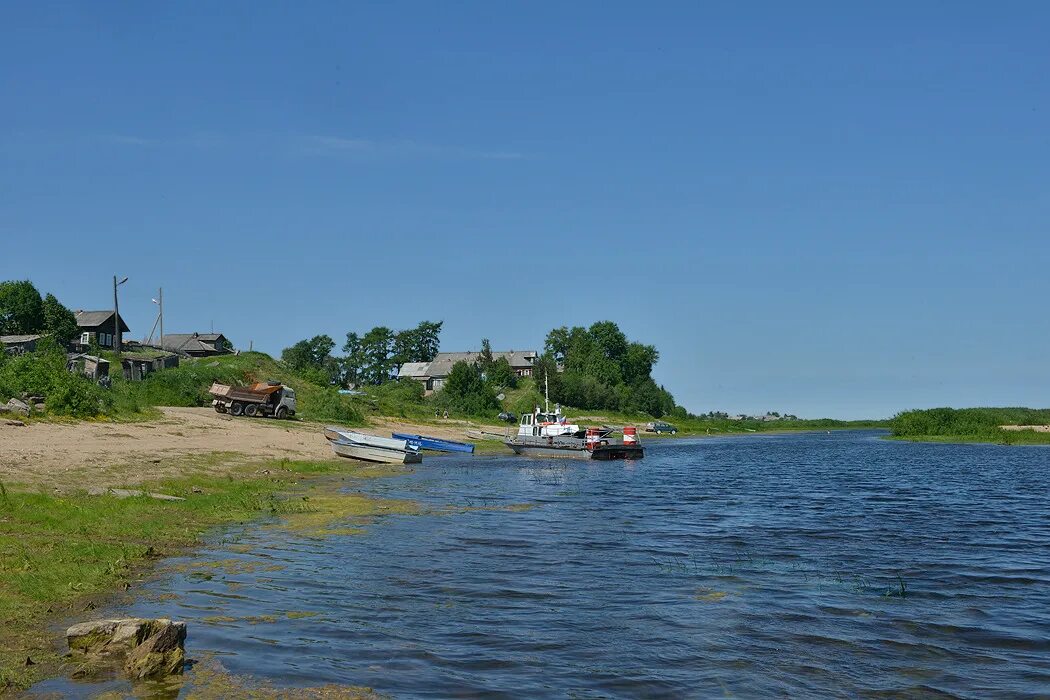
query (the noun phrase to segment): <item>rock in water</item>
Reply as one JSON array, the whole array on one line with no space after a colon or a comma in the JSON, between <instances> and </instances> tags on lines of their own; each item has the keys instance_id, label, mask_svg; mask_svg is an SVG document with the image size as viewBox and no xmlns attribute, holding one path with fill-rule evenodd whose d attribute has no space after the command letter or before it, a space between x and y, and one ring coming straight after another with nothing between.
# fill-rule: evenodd
<instances>
[{"instance_id":1,"label":"rock in water","mask_svg":"<svg viewBox=\"0 0 1050 700\"><path fill-rule=\"evenodd\" d=\"M138 679L182 673L185 657L184 644L186 636L186 624L165 619L124 618L86 622L70 627L66 633L68 646L75 657L79 657L91 664L106 660L123 659L125 672L133 679Z\"/></svg>"},{"instance_id":2,"label":"rock in water","mask_svg":"<svg viewBox=\"0 0 1050 700\"><path fill-rule=\"evenodd\" d=\"M186 624L182 622L174 622L164 619L149 621L148 637L127 655L124 666L125 672L133 679L153 678L182 673L185 660L184 644L186 636Z\"/></svg>"}]
</instances>

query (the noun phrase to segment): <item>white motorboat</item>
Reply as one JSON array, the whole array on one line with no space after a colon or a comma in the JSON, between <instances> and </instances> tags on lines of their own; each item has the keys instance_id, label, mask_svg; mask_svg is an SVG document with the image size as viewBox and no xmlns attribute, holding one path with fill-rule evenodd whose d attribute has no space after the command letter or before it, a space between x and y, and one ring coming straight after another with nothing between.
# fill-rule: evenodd
<instances>
[{"instance_id":1,"label":"white motorboat","mask_svg":"<svg viewBox=\"0 0 1050 700\"><path fill-rule=\"evenodd\" d=\"M418 463L422 461L422 457L417 446L410 444L407 440L380 437L334 427L326 427L324 431L325 436L330 442L334 451L338 456L366 461L395 464L403 464Z\"/></svg>"}]
</instances>

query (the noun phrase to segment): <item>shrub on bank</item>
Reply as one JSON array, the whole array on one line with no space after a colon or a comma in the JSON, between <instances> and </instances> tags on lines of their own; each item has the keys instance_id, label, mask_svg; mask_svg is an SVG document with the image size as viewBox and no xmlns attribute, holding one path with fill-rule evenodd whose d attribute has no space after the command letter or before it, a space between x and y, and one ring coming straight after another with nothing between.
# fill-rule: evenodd
<instances>
[{"instance_id":1,"label":"shrub on bank","mask_svg":"<svg viewBox=\"0 0 1050 700\"><path fill-rule=\"evenodd\" d=\"M899 437L937 436L962 436L996 438L1003 436L1002 425L1041 425L1050 423L1050 409L1034 409L1015 407L998 407L955 409L943 407L933 409L904 411L896 415L891 422L892 434Z\"/></svg>"}]
</instances>

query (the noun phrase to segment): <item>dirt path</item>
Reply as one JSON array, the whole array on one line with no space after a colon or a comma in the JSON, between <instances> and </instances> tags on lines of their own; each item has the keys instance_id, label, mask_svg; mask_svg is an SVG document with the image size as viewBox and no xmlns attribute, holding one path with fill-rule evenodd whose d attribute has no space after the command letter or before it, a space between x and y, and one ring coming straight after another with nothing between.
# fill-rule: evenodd
<instances>
[{"instance_id":1,"label":"dirt path","mask_svg":"<svg viewBox=\"0 0 1050 700\"><path fill-rule=\"evenodd\" d=\"M117 486L202 469L219 473L229 467L256 460L278 458L317 460L331 459L333 455L317 424L261 419L236 418L218 414L209 408L163 408L164 417L154 421L135 423L109 423L87 422L55 423L35 422L23 427L0 424L0 482L68 488L82 487ZM381 418L363 432L388 436L391 431L420 433L461 440L467 424L454 421L440 426L420 426Z\"/></svg>"}]
</instances>

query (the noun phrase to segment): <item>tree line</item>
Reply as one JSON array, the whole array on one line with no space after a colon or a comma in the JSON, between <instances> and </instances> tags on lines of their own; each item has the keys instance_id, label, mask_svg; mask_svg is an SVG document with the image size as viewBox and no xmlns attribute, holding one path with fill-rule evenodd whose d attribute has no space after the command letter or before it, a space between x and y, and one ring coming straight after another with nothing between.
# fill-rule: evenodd
<instances>
[{"instance_id":1,"label":"tree line","mask_svg":"<svg viewBox=\"0 0 1050 700\"><path fill-rule=\"evenodd\" d=\"M657 417L669 415L685 417L688 413L676 404L671 393L654 381L650 373L660 356L655 346L629 341L614 321L599 321L588 327L561 327L550 330L545 340L544 352L536 361L533 372L540 393L547 382L552 401L583 409L600 409L648 414ZM333 354L337 344L330 336L320 335L300 341L282 352L282 360L292 369L321 384L359 387L382 385L396 377L397 369L406 362L431 362L439 351L442 322L422 321L417 327L396 331L378 325L362 335L355 332L347 333L341 356ZM477 361L455 363L442 389L433 400L437 404L471 413L481 413L499 408L498 392L516 387L517 376L505 357L494 357L488 339L483 339Z\"/></svg>"},{"instance_id":2,"label":"tree line","mask_svg":"<svg viewBox=\"0 0 1050 700\"><path fill-rule=\"evenodd\" d=\"M396 331L384 326L377 326L362 335L352 331L347 333L342 349L343 355L332 355L337 343L328 335L319 335L298 342L282 351L281 358L291 369L320 385L337 385L347 387L379 385L395 377L397 368L407 362L431 362L440 348L440 334L443 322L422 321L416 327Z\"/></svg>"},{"instance_id":3,"label":"tree line","mask_svg":"<svg viewBox=\"0 0 1050 700\"><path fill-rule=\"evenodd\" d=\"M629 341L614 321L599 321L589 327L555 328L546 337L543 355L538 359L535 374L540 389L548 383L551 399L572 407L646 413L658 418L666 415L687 416L685 409L676 405L672 394L654 381L650 373L660 356L655 346Z\"/></svg>"},{"instance_id":4,"label":"tree line","mask_svg":"<svg viewBox=\"0 0 1050 700\"><path fill-rule=\"evenodd\" d=\"M67 345L80 334L74 313L59 302L53 294L49 293L43 297L32 282L28 280L0 282L0 335L32 335L37 334L52 337L59 345Z\"/></svg>"}]
</instances>

